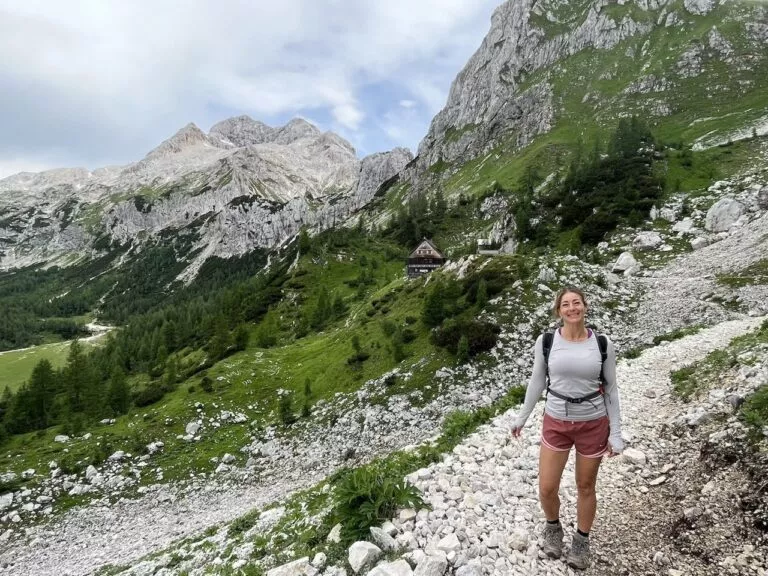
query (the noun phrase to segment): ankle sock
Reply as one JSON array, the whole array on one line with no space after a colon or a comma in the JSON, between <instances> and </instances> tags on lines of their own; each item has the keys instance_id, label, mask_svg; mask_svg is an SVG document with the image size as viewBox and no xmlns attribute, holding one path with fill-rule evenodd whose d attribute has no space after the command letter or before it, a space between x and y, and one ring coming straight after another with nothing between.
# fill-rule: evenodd
<instances>
[{"instance_id":1,"label":"ankle sock","mask_svg":"<svg viewBox=\"0 0 768 576\"><path fill-rule=\"evenodd\" d=\"M554 520L546 520L547 524L552 525L558 525L560 524L560 520L558 519Z\"/></svg>"},{"instance_id":2,"label":"ankle sock","mask_svg":"<svg viewBox=\"0 0 768 576\"><path fill-rule=\"evenodd\" d=\"M588 538L589 536L589 532L584 532L579 529L577 529L577 533L583 537Z\"/></svg>"}]
</instances>

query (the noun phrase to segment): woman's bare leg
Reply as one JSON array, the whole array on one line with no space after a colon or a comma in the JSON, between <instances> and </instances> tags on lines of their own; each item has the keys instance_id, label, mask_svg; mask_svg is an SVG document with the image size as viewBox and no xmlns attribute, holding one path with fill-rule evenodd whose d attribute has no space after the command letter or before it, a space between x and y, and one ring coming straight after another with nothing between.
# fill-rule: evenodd
<instances>
[{"instance_id":1,"label":"woman's bare leg","mask_svg":"<svg viewBox=\"0 0 768 576\"><path fill-rule=\"evenodd\" d=\"M568 459L569 451L555 451L541 444L540 448L539 469L539 495L542 508L547 520L555 520L559 518L560 505L559 490L560 483L563 471Z\"/></svg>"},{"instance_id":2,"label":"woman's bare leg","mask_svg":"<svg viewBox=\"0 0 768 576\"><path fill-rule=\"evenodd\" d=\"M576 457L575 474L578 493L577 504L577 525L578 529L587 534L591 529L596 513L597 502L595 489L598 471L602 458L587 458L577 453Z\"/></svg>"}]
</instances>

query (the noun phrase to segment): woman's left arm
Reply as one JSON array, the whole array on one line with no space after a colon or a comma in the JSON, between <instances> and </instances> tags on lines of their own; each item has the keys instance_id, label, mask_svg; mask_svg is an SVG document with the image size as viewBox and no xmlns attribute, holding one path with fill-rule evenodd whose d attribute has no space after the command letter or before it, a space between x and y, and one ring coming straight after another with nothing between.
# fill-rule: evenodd
<instances>
[{"instance_id":1,"label":"woman's left arm","mask_svg":"<svg viewBox=\"0 0 768 576\"><path fill-rule=\"evenodd\" d=\"M605 380L605 403L610 425L609 443L613 453L621 453L624 448L624 444L621 432L621 420L619 391L616 378L616 357L615 348L611 340L608 338L607 349L607 356L603 366L603 373Z\"/></svg>"}]
</instances>

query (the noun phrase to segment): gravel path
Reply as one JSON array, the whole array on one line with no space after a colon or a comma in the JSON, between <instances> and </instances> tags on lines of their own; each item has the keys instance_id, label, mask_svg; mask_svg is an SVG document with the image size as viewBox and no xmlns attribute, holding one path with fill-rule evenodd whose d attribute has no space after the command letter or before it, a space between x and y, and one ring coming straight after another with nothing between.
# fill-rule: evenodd
<instances>
[{"instance_id":1,"label":"gravel path","mask_svg":"<svg viewBox=\"0 0 768 576\"><path fill-rule=\"evenodd\" d=\"M516 413L511 411L495 419L493 423L465 440L442 462L413 474L411 478L422 491L434 510L422 514L416 521L398 522L401 543L415 540L427 555L439 550L455 552L454 566L458 568L457 574L531 575L572 573L565 563L542 558L536 540L542 528L542 518L537 498L537 461L542 409L539 405L523 433L522 440L510 440L509 427ZM671 371L701 359L713 350L725 347L732 338L750 331L760 325L762 318L748 318L722 323L689 337L647 350L638 359L619 362L617 373L622 399L622 417L626 437L649 454L650 468L642 475L623 457L605 460L598 481L599 511L594 530L595 562L591 574L636 574L619 568L624 543L638 540L633 533L620 533L628 512L617 507L629 495L647 508L655 508L654 492L674 471L664 460L653 458L664 451L666 441L661 439L661 429L686 410L669 392L669 375ZM561 485L562 517L568 540L574 530L576 491L573 466L575 458L571 456ZM688 575L685 566L672 566L676 559L664 556L672 575L677 568ZM720 574L722 569L715 565L711 571L695 573ZM646 550L652 565L653 550Z\"/></svg>"}]
</instances>

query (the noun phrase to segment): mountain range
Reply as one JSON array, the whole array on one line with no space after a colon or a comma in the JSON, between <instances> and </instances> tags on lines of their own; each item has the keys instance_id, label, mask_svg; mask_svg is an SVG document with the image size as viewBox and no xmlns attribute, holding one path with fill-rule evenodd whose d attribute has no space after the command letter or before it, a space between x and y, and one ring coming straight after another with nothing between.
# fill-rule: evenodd
<instances>
[{"instance_id":1,"label":"mountain range","mask_svg":"<svg viewBox=\"0 0 768 576\"><path fill-rule=\"evenodd\" d=\"M507 0L494 11L488 35L458 75L415 155L401 148L359 159L350 143L299 118L275 128L243 115L225 120L204 132L191 123L133 164L96 170L64 169L0 179L0 344L0 375L12 382L0 399L0 572L31 574L245 574L258 576L370 574L521 575L570 573L563 563L540 556L541 517L536 494L538 429L530 424L519 443L508 434L533 364L532 344L552 323L552 298L561 285L577 283L589 294L589 321L611 338L617 352L625 442L631 451L601 467L593 574L764 574L768 509L765 479L768 430L768 259L768 7L764 3L709 0ZM405 279L404 259L425 235L448 257L442 269L417 279ZM115 327L95 345L69 342L94 318ZM563 480L564 525L573 524L577 488L570 468ZM492 250L478 254L478 237Z\"/></svg>"}]
</instances>

